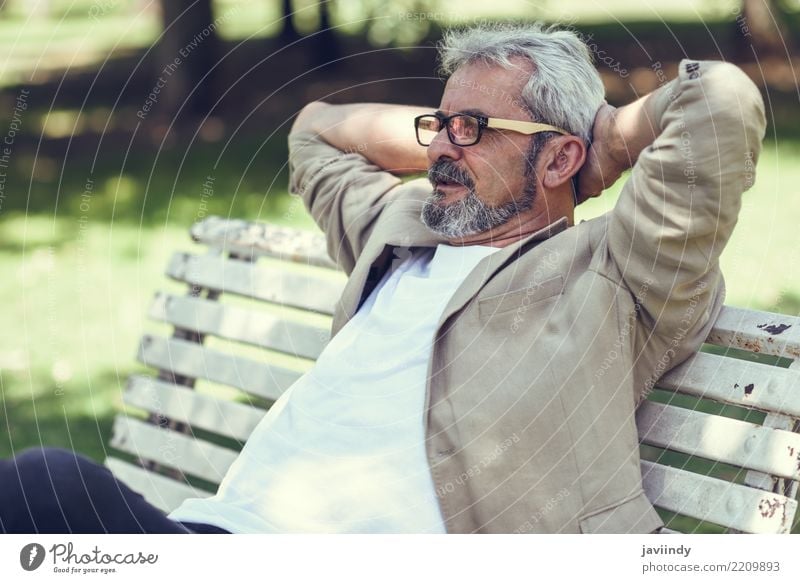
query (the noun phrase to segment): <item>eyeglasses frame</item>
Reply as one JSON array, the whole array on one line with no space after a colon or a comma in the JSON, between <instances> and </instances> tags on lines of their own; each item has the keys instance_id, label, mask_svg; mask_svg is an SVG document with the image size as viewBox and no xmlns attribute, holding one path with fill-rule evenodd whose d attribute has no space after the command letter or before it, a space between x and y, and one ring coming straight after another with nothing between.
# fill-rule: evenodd
<instances>
[{"instance_id":1,"label":"eyeglasses frame","mask_svg":"<svg viewBox=\"0 0 800 583\"><path fill-rule=\"evenodd\" d=\"M450 116L445 116L437 112L418 116L414 118L415 135L420 146L427 147L431 145L422 143L419 136L419 121L426 117L436 117L447 131L448 139L451 144L462 147L468 147L479 143L485 128L508 130L527 135L551 131L566 135L570 135L567 131L552 125L540 123L489 117L481 115L461 113L457 113ZM478 120L478 133L475 141L470 144L456 144L450 132L450 120L459 116L469 117Z\"/></svg>"}]
</instances>

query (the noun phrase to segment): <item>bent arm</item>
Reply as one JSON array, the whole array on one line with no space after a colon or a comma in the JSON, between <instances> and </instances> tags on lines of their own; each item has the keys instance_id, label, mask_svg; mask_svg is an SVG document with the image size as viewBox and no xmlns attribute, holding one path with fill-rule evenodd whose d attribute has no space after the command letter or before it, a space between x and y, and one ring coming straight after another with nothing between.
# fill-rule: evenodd
<instances>
[{"instance_id":1,"label":"bent arm","mask_svg":"<svg viewBox=\"0 0 800 583\"><path fill-rule=\"evenodd\" d=\"M679 77L632 107L619 110L616 115L620 141L616 141L615 155L637 161L609 219L607 239L608 261L607 270L635 296L634 358L641 358L652 367L651 379L638 379L645 394L659 376L695 352L706 337L721 308L724 297L724 286L718 260L737 222L742 193L751 186L766 126L763 102L758 89L740 69L728 63L681 61Z\"/></svg>"},{"instance_id":2,"label":"bent arm","mask_svg":"<svg viewBox=\"0 0 800 583\"><path fill-rule=\"evenodd\" d=\"M587 158L579 176L579 202L598 196L615 182L623 173L634 165L642 151L651 144L661 133L659 122L665 103L675 89L673 81L621 108L615 108L605 103L598 109L593 126L593 142L587 153Z\"/></svg>"},{"instance_id":3,"label":"bent arm","mask_svg":"<svg viewBox=\"0 0 800 583\"><path fill-rule=\"evenodd\" d=\"M311 132L338 150L345 152L358 152L378 167L398 175L421 172L427 170L426 148L417 144L412 120L417 116L432 112L431 108L373 103L333 105L322 102L312 102L302 109L294 123L291 132Z\"/></svg>"},{"instance_id":4,"label":"bent arm","mask_svg":"<svg viewBox=\"0 0 800 583\"><path fill-rule=\"evenodd\" d=\"M329 255L347 274L351 273L384 207L389 204L403 185L398 175L424 171L427 167L425 148L417 144L414 133L413 117L431 110L422 108L376 104L332 105L315 101L304 108L295 121L289 136L290 192L302 198L305 206L326 236Z\"/></svg>"}]
</instances>

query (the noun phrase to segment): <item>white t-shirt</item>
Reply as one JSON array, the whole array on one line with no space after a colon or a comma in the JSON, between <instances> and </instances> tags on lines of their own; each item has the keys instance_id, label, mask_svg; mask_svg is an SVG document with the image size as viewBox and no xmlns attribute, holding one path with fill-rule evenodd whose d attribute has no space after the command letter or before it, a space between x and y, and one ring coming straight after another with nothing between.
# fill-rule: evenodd
<instances>
[{"instance_id":1,"label":"white t-shirt","mask_svg":"<svg viewBox=\"0 0 800 583\"><path fill-rule=\"evenodd\" d=\"M336 533L441 533L445 531L425 452L424 411L428 367L436 324L452 295L478 262L500 248L474 245L459 247L441 244L434 248L397 249L399 267L384 276L358 311L325 348L312 369L295 382L270 408L225 476L216 495L207 499L189 499L168 516L174 520L212 524L235 533L331 532Z\"/></svg>"}]
</instances>

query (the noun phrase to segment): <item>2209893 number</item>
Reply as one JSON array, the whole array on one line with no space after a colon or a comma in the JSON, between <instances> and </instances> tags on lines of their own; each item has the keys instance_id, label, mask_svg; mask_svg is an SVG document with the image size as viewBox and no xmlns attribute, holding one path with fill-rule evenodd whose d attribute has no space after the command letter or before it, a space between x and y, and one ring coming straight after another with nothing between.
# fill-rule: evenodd
<instances>
[{"instance_id":1,"label":"2209893 number","mask_svg":"<svg viewBox=\"0 0 800 583\"><path fill-rule=\"evenodd\" d=\"M730 564L731 565L730 572L751 572L755 571L776 572L780 571L780 561L735 561Z\"/></svg>"}]
</instances>

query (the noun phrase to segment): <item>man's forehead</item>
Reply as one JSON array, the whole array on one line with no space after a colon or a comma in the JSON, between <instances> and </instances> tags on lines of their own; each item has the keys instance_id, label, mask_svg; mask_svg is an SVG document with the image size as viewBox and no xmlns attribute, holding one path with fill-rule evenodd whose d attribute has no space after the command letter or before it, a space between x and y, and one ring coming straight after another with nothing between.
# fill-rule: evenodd
<instances>
[{"instance_id":1,"label":"man's forehead","mask_svg":"<svg viewBox=\"0 0 800 583\"><path fill-rule=\"evenodd\" d=\"M532 66L528 61L512 60L512 69L498 65L479 61L463 65L456 70L448 80L442 97L440 109L445 114L462 113L478 113L489 116L510 115L516 117L529 115L529 110L522 100L521 93L531 74Z\"/></svg>"}]
</instances>

